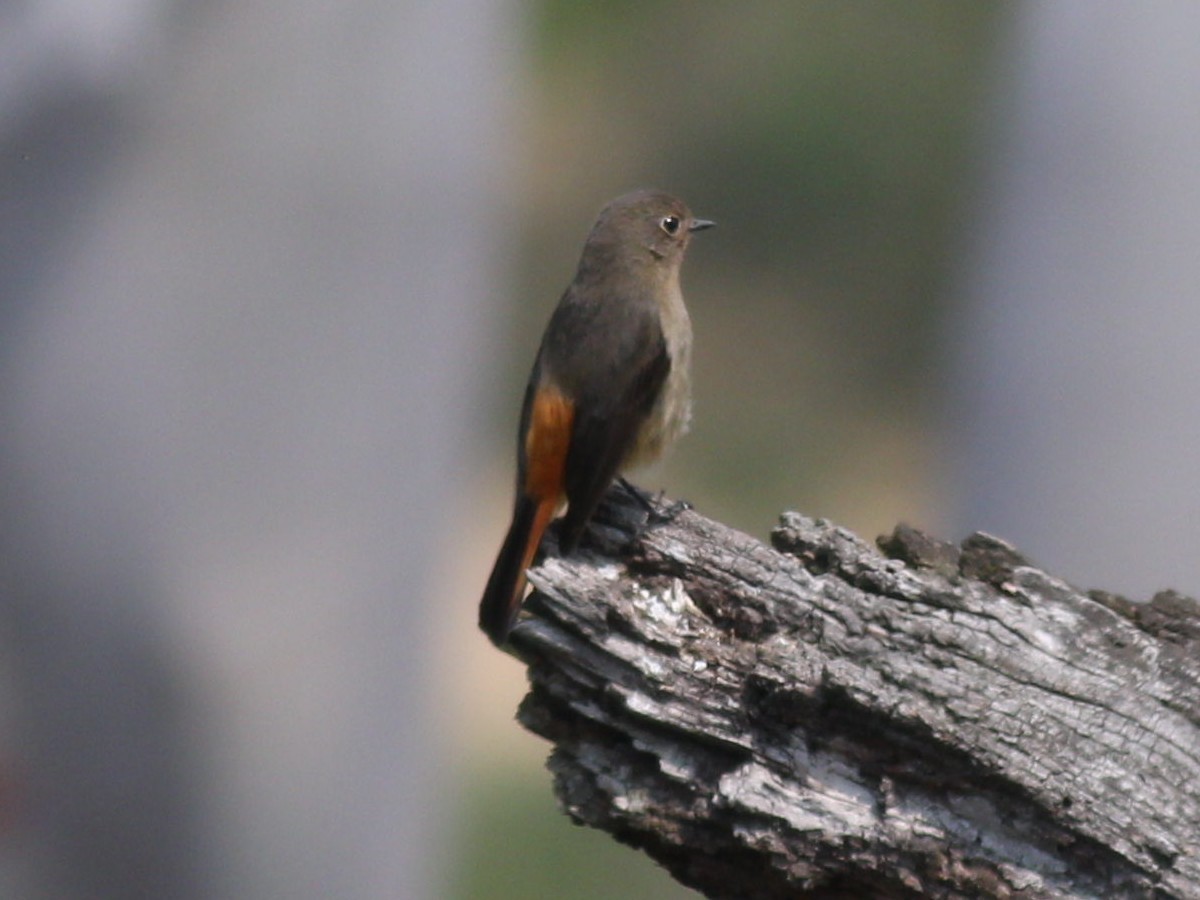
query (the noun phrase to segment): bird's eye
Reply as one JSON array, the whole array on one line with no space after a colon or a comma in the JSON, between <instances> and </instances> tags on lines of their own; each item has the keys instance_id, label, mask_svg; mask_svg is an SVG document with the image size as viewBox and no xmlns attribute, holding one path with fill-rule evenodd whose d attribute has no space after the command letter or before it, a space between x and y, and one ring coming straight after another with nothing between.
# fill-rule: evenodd
<instances>
[{"instance_id":1,"label":"bird's eye","mask_svg":"<svg viewBox=\"0 0 1200 900\"><path fill-rule=\"evenodd\" d=\"M669 235L674 235L678 232L681 222L679 217L674 215L670 215L663 218L660 223L661 228Z\"/></svg>"}]
</instances>

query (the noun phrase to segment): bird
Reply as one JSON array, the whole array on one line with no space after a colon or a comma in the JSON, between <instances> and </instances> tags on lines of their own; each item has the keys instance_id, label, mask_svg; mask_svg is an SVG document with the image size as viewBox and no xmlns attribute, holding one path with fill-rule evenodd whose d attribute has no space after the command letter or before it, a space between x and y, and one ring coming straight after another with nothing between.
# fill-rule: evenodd
<instances>
[{"instance_id":1,"label":"bird","mask_svg":"<svg viewBox=\"0 0 1200 900\"><path fill-rule=\"evenodd\" d=\"M689 427L691 415L690 361L693 333L680 286L680 269L692 235L716 223L693 216L685 202L659 190L638 190L616 198L602 209L585 240L574 277L562 295L545 328L526 387L518 426L516 488L511 522L480 601L479 626L496 646L504 646L517 617L525 593L526 575L551 520L565 501L567 507L557 536L560 554L572 554L603 495L620 472L656 461Z\"/></svg>"}]
</instances>

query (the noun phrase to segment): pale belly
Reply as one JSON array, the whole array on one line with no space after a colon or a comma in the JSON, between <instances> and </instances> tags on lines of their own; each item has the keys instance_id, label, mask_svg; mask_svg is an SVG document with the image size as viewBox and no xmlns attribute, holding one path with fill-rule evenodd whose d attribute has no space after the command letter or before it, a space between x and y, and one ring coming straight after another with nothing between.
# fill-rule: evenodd
<instances>
[{"instance_id":1,"label":"pale belly","mask_svg":"<svg viewBox=\"0 0 1200 900\"><path fill-rule=\"evenodd\" d=\"M664 312L664 332L671 361L671 367L659 397L637 435L634 446L624 461L622 468L631 468L656 462L689 428L691 417L691 404L690 361L692 338L690 321L680 295L677 294Z\"/></svg>"}]
</instances>

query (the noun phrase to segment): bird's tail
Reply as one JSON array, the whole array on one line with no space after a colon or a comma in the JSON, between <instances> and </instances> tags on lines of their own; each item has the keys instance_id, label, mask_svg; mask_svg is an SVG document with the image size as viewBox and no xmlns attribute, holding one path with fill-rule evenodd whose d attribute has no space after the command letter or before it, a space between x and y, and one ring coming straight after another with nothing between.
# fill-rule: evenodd
<instances>
[{"instance_id":1,"label":"bird's tail","mask_svg":"<svg viewBox=\"0 0 1200 900\"><path fill-rule=\"evenodd\" d=\"M480 603L479 612L479 626L497 647L504 644L520 609L526 582L525 572L531 563L555 509L554 500L539 500L523 495L517 500L511 525L495 562Z\"/></svg>"}]
</instances>

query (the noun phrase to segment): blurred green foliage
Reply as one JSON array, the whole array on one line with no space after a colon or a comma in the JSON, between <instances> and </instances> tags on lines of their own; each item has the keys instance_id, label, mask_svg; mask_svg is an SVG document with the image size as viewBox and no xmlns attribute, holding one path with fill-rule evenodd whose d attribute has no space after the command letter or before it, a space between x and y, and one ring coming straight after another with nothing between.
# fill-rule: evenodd
<instances>
[{"instance_id":1,"label":"blurred green foliage","mask_svg":"<svg viewBox=\"0 0 1200 900\"><path fill-rule=\"evenodd\" d=\"M458 900L609 900L616 898L675 900L700 897L696 892L681 887L662 869L640 853L618 844L607 834L573 825L556 807L547 772L525 770L504 779L480 778L467 794L471 800L461 838L464 860L455 872L449 896Z\"/></svg>"}]
</instances>

